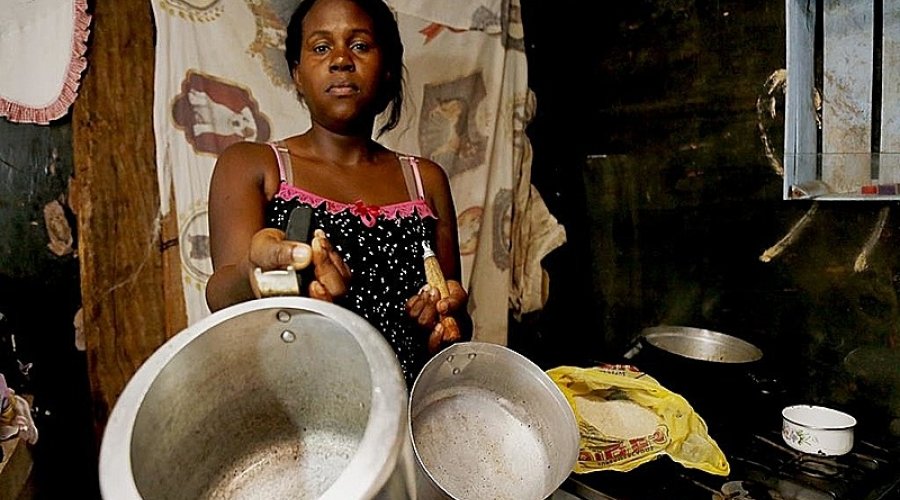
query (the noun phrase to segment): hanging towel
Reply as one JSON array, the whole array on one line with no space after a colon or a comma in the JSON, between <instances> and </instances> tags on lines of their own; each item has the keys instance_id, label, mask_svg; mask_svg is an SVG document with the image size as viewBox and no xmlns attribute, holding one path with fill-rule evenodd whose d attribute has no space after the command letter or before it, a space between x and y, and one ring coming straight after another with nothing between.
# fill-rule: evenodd
<instances>
[{"instance_id":1,"label":"hanging towel","mask_svg":"<svg viewBox=\"0 0 900 500\"><path fill-rule=\"evenodd\" d=\"M65 115L76 98L82 72L86 66L85 52L91 18L86 12L86 0L0 0L0 100L0 116L6 116L11 122L46 124Z\"/></svg>"}]
</instances>

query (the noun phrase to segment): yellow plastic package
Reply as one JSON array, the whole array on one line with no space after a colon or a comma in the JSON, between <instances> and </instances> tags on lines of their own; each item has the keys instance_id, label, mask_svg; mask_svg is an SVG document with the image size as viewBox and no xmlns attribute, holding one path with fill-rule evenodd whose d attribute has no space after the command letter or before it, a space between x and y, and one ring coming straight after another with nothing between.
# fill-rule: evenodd
<instances>
[{"instance_id":1,"label":"yellow plastic package","mask_svg":"<svg viewBox=\"0 0 900 500\"><path fill-rule=\"evenodd\" d=\"M717 443L709 436L706 424L683 397L666 389L651 376L630 365L603 365L589 368L561 366L546 372L562 391L573 409L581 432L580 453L574 472L584 473L602 470L629 471L664 454L686 467L699 469L717 475L727 476L731 470L726 458Z\"/></svg>"}]
</instances>

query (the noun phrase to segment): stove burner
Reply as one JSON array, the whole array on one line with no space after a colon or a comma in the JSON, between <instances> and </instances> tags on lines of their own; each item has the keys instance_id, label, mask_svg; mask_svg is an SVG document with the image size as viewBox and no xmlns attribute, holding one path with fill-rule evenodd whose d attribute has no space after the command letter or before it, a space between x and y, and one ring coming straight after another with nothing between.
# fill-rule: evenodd
<instances>
[{"instance_id":1,"label":"stove burner","mask_svg":"<svg viewBox=\"0 0 900 500\"><path fill-rule=\"evenodd\" d=\"M801 459L798 467L801 472L812 477L821 478L832 478L840 476L841 472L837 466L837 464L829 464L822 461Z\"/></svg>"},{"instance_id":2,"label":"stove burner","mask_svg":"<svg viewBox=\"0 0 900 500\"><path fill-rule=\"evenodd\" d=\"M744 485L745 481L730 481L723 484L721 488L721 493L717 492L713 494L712 500L756 500L751 494L749 490L745 489Z\"/></svg>"},{"instance_id":3,"label":"stove burner","mask_svg":"<svg viewBox=\"0 0 900 500\"><path fill-rule=\"evenodd\" d=\"M827 456L802 453L783 445L779 428L749 433L741 440L735 439L732 450L725 449L732 469L728 477L719 477L688 469L668 460L660 460L649 463L625 474L603 473L590 477L576 478L580 484L579 499L598 500L642 500L662 498L672 499L753 500L900 500L900 444L884 439L884 443L872 444L862 439L858 440L851 452L840 456Z\"/></svg>"}]
</instances>

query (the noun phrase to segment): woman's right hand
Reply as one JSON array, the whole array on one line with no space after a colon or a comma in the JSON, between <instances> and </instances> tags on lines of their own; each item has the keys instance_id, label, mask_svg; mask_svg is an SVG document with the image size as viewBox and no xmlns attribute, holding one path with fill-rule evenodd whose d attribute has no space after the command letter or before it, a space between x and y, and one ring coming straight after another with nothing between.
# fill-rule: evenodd
<instances>
[{"instance_id":1,"label":"woman's right hand","mask_svg":"<svg viewBox=\"0 0 900 500\"><path fill-rule=\"evenodd\" d=\"M311 265L313 252L310 245L305 243L287 240L283 231L272 228L264 228L255 233L251 240L249 259L252 273L253 268L258 268L264 271L279 269L284 269L291 265L295 270L303 269Z\"/></svg>"},{"instance_id":2,"label":"woman's right hand","mask_svg":"<svg viewBox=\"0 0 900 500\"><path fill-rule=\"evenodd\" d=\"M250 259L251 268L258 268L264 271L284 269L291 265L297 272L312 265L314 279L307 286L306 291L309 297L331 302L345 294L348 288L351 275L350 270L342 258L334 249L322 229L316 229L312 240L309 244L285 239L285 232L272 228L265 228L255 233L251 240Z\"/></svg>"}]
</instances>

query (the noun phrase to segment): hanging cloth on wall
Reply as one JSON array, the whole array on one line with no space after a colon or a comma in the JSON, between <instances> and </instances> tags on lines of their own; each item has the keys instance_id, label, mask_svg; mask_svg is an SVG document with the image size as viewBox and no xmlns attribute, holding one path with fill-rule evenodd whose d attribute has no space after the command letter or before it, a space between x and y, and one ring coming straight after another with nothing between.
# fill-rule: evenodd
<instances>
[{"instance_id":1,"label":"hanging cloth on wall","mask_svg":"<svg viewBox=\"0 0 900 500\"><path fill-rule=\"evenodd\" d=\"M0 0L0 109L0 116L6 116L11 122L46 124L65 115L77 96L81 74L87 64L84 56L91 18L87 11L87 0Z\"/></svg>"},{"instance_id":2,"label":"hanging cloth on wall","mask_svg":"<svg viewBox=\"0 0 900 500\"><path fill-rule=\"evenodd\" d=\"M182 271L182 284L188 324L192 324L210 314L205 298L205 285L212 271L208 240L207 205L210 178L218 155L229 145L242 140L260 142L283 138L300 133L309 127L308 115L297 98L283 54L285 27L297 0L151 0L157 32L154 108L154 120L161 216L173 211L177 214Z\"/></svg>"},{"instance_id":3,"label":"hanging cloth on wall","mask_svg":"<svg viewBox=\"0 0 900 500\"><path fill-rule=\"evenodd\" d=\"M534 95L528 88L524 33L519 0L387 0L397 12L405 47L405 59L409 72L406 79L410 105L397 128L384 136L385 142L402 151L414 151L435 161L447 171L456 204L464 282L470 292L469 307L475 327L473 339L506 345L509 311L516 317L542 308L547 299L548 276L541 266L541 259L566 241L565 230L550 213L531 181L532 146L524 131L537 106Z\"/></svg>"}]
</instances>

